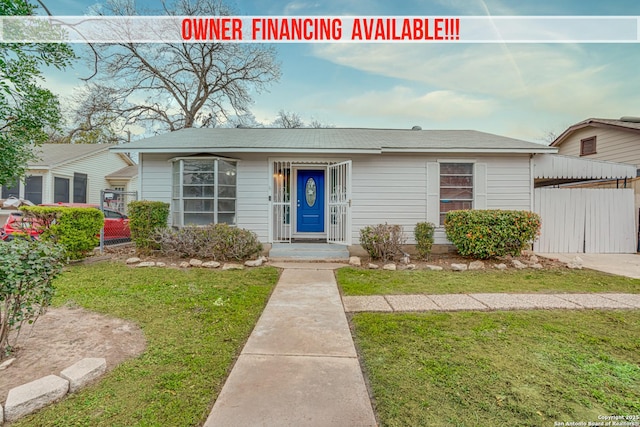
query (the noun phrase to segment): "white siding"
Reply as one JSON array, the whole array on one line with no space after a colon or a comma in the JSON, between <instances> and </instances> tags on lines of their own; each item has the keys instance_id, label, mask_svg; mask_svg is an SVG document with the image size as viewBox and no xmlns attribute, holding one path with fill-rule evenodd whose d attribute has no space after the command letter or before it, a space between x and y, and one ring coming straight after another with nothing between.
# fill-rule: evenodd
<instances>
[{"instance_id":1,"label":"white siding","mask_svg":"<svg viewBox=\"0 0 640 427\"><path fill-rule=\"evenodd\" d=\"M443 158L432 156L388 155L354 155L352 159L352 220L351 237L354 244L358 244L360 229L365 226L385 223L402 225L408 242L414 244L413 233L415 223L429 219L427 207L427 164ZM529 156L465 156L456 155L455 159L473 161L486 167L486 209L531 209L531 189ZM270 181L268 155L242 155L229 156L239 159L237 180L237 226L255 231L263 242L268 242L269 196L269 185ZM141 199L171 202L171 164L168 160L176 156L167 154L143 154L140 181L142 190ZM448 243L441 228L436 232L436 243ZM439 190L439 175L433 175L434 184ZM439 210L439 204L434 204L435 208Z\"/></svg>"}]
</instances>

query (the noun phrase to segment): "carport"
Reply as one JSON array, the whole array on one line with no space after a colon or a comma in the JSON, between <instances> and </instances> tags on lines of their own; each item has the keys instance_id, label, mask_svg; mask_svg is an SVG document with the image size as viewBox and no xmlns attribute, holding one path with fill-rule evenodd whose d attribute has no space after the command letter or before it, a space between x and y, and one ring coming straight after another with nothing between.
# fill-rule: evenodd
<instances>
[{"instance_id":1,"label":"carport","mask_svg":"<svg viewBox=\"0 0 640 427\"><path fill-rule=\"evenodd\" d=\"M542 226L540 238L534 243L534 251L548 253L636 253L638 243L633 189L626 188L626 180L636 177L637 171L634 165L552 154L535 155L533 159L534 189L534 211L542 217ZM618 188L589 188L588 183L616 180ZM580 188L572 188L571 184L581 183Z\"/></svg>"}]
</instances>

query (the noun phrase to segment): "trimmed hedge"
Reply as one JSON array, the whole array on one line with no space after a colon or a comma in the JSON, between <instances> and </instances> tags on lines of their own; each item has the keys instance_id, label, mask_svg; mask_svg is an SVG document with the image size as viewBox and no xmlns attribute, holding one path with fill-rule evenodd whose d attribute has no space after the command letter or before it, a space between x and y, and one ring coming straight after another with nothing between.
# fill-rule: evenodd
<instances>
[{"instance_id":1,"label":"trimmed hedge","mask_svg":"<svg viewBox=\"0 0 640 427\"><path fill-rule=\"evenodd\" d=\"M153 241L152 237L156 230L166 228L169 215L169 204L164 202L154 201L146 201L133 201L128 204L128 209L129 225L132 239L135 243L138 251L145 252L159 249L159 245Z\"/></svg>"},{"instance_id":2,"label":"trimmed hedge","mask_svg":"<svg viewBox=\"0 0 640 427\"><path fill-rule=\"evenodd\" d=\"M460 255L483 259L508 255L517 256L531 243L536 239L539 234L541 224L540 215L527 211L489 210L459 210L446 213L444 225L447 237L456 247Z\"/></svg>"},{"instance_id":3,"label":"trimmed hedge","mask_svg":"<svg viewBox=\"0 0 640 427\"><path fill-rule=\"evenodd\" d=\"M416 248L419 255L422 259L428 259L431 252L434 241L434 233L435 227L433 223L425 222L418 222L414 230L414 234L416 242Z\"/></svg>"},{"instance_id":4,"label":"trimmed hedge","mask_svg":"<svg viewBox=\"0 0 640 427\"><path fill-rule=\"evenodd\" d=\"M20 208L24 213L26 218L33 218L42 229L41 240L50 240L64 247L66 255L69 259L80 259L86 257L99 243L99 235L104 223L103 213L98 209L90 207L63 207L35 206L24 206Z\"/></svg>"}]
</instances>

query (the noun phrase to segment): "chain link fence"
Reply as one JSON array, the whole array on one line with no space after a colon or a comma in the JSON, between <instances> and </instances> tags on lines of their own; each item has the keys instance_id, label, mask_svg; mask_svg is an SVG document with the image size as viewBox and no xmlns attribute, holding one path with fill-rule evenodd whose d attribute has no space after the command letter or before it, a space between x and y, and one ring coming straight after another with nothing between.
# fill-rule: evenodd
<instances>
[{"instance_id":1,"label":"chain link fence","mask_svg":"<svg viewBox=\"0 0 640 427\"><path fill-rule=\"evenodd\" d=\"M131 239L130 234L128 214L128 203L138 200L138 195L137 191L106 190L101 190L101 209L104 215L105 219L103 228L100 234L100 251L103 252L104 246L129 242Z\"/></svg>"}]
</instances>

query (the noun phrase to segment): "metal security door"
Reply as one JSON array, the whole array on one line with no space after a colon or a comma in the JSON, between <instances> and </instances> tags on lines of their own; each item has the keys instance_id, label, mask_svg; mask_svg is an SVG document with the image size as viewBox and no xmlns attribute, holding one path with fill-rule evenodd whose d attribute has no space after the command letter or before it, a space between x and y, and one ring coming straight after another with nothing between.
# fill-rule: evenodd
<instances>
[{"instance_id":1,"label":"metal security door","mask_svg":"<svg viewBox=\"0 0 640 427\"><path fill-rule=\"evenodd\" d=\"M347 245L351 243L351 173L352 161L347 161L334 164L328 166L328 189L329 193L328 204L329 219L328 230L328 242Z\"/></svg>"}]
</instances>

